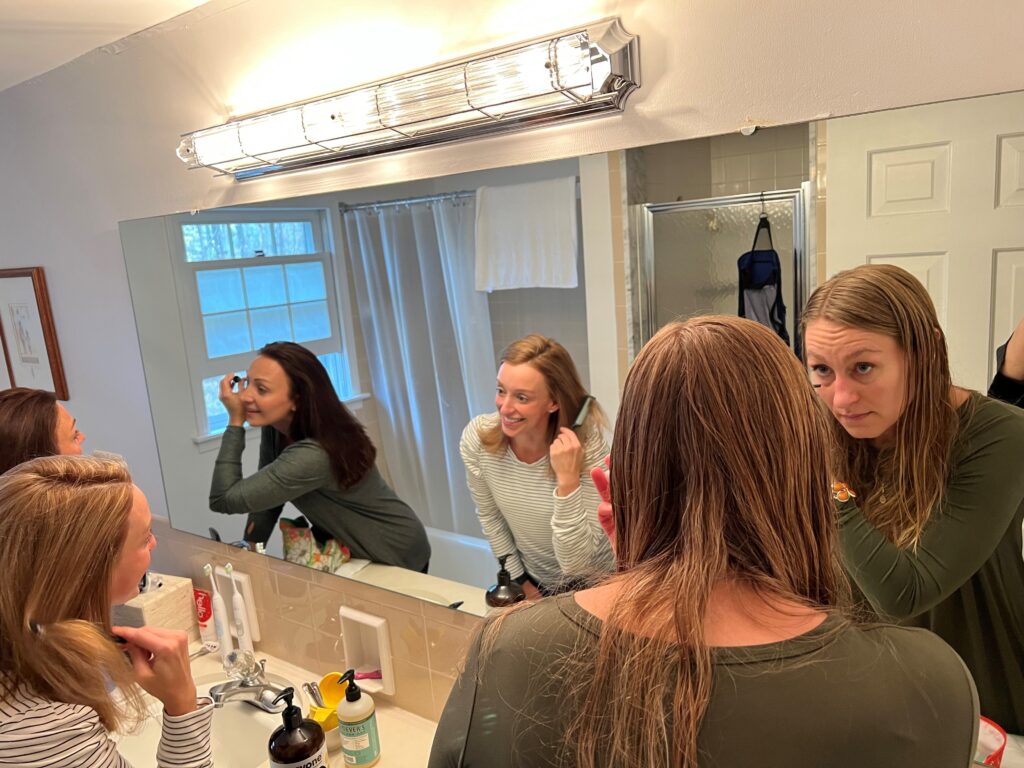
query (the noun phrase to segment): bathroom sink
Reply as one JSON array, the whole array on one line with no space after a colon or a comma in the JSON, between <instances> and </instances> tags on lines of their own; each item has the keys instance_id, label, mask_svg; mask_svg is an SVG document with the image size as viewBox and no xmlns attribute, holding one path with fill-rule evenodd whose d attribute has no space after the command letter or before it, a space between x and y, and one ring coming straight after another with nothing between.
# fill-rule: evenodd
<instances>
[{"instance_id":1,"label":"bathroom sink","mask_svg":"<svg viewBox=\"0 0 1024 768\"><path fill-rule=\"evenodd\" d=\"M243 701L228 701L220 708L214 710L211 738L215 767L220 768L258 768L268 761L267 743L272 733L281 723L281 715L266 712ZM157 747L161 733L162 706L156 701L151 710L151 715L135 733L118 737L118 748L123 757L136 768L155 768ZM266 680L280 687L292 687L296 690L295 703L304 709L308 709L298 684L268 672ZM222 674L196 677L197 690L200 696L207 695L211 687L228 679Z\"/></svg>"}]
</instances>

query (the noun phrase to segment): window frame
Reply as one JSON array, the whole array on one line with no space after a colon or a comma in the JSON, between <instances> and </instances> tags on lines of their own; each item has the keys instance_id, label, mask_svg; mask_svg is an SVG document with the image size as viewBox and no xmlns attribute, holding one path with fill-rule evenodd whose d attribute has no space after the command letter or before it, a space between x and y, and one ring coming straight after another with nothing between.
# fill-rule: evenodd
<instances>
[{"instance_id":1,"label":"window frame","mask_svg":"<svg viewBox=\"0 0 1024 768\"><path fill-rule=\"evenodd\" d=\"M318 262L324 271L325 296L330 327L330 337L300 343L316 355L340 353L344 369L339 382L344 400L360 400L355 354L351 342L353 337L350 314L342 312L339 297L350 297L346 276L336 269L329 216L323 209L270 210L249 208L174 215L168 218L168 238L172 257L175 288L188 369L189 385L193 403L195 430L193 442L201 446L208 443L219 444L220 432L210 432L202 381L232 371L245 370L255 355L257 350L211 358L207 353L205 332L196 278L198 272L222 269ZM182 226L186 224L258 224L298 221L312 224L315 253L274 256L257 255L213 260L187 261Z\"/></svg>"}]
</instances>

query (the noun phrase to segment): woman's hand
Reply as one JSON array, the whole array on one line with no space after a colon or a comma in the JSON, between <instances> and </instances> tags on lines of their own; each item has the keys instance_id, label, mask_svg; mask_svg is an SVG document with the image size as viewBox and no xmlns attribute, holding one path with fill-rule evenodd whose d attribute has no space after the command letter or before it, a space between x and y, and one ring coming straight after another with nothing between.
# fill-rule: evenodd
<instances>
[{"instance_id":1,"label":"woman's hand","mask_svg":"<svg viewBox=\"0 0 1024 768\"><path fill-rule=\"evenodd\" d=\"M610 478L608 472L610 468L610 456L606 456L604 460L604 466L598 466L591 469L591 477L602 500L598 505L597 514L600 525L608 537L614 554L616 549L615 524L610 492Z\"/></svg>"},{"instance_id":2,"label":"woman's hand","mask_svg":"<svg viewBox=\"0 0 1024 768\"><path fill-rule=\"evenodd\" d=\"M1024 319L1022 317L1007 345L1005 356L1000 372L1006 377L1019 381L1024 381Z\"/></svg>"},{"instance_id":3,"label":"woman's hand","mask_svg":"<svg viewBox=\"0 0 1024 768\"><path fill-rule=\"evenodd\" d=\"M568 428L562 427L550 448L550 464L556 476L557 488L556 494L561 497L567 496L580 487L580 476L582 469L584 455L583 449L575 432Z\"/></svg>"},{"instance_id":4,"label":"woman's hand","mask_svg":"<svg viewBox=\"0 0 1024 768\"><path fill-rule=\"evenodd\" d=\"M224 376L220 382L219 389L219 399L224 406L229 416L229 426L244 426L244 421L245 407L242 401L240 392L235 392L233 389L235 374L229 373Z\"/></svg>"},{"instance_id":5,"label":"woman's hand","mask_svg":"<svg viewBox=\"0 0 1024 768\"><path fill-rule=\"evenodd\" d=\"M196 687L191 675L188 653L188 637L184 632L153 627L132 628L128 627L113 627L112 631L127 641L125 648L135 672L136 680L143 689L162 702L166 713L173 716L186 714L197 709Z\"/></svg>"}]
</instances>

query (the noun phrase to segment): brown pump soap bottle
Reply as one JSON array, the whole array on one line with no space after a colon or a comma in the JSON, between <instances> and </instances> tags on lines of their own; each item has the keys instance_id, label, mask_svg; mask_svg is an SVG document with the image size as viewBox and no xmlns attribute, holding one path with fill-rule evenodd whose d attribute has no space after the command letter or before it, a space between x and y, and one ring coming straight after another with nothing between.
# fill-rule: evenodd
<instances>
[{"instance_id":1,"label":"brown pump soap bottle","mask_svg":"<svg viewBox=\"0 0 1024 768\"><path fill-rule=\"evenodd\" d=\"M485 600L488 605L494 607L502 607L511 605L525 599L525 593L521 585L512 580L509 571L504 567L509 555L499 556L500 569L497 575L497 583L486 591Z\"/></svg>"},{"instance_id":2,"label":"brown pump soap bottle","mask_svg":"<svg viewBox=\"0 0 1024 768\"><path fill-rule=\"evenodd\" d=\"M268 743L269 761L270 768L327 768L328 764L325 735L320 725L312 719L304 719L300 708L293 705L294 690L290 687L285 689L274 699L274 703L285 701L287 706L282 713L283 724L274 731Z\"/></svg>"}]
</instances>

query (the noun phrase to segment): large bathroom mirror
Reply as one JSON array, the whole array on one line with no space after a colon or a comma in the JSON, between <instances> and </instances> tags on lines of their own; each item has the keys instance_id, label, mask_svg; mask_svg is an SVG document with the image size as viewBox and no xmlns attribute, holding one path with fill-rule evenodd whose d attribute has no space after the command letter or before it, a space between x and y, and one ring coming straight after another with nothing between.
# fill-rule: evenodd
<instances>
[{"instance_id":1,"label":"large bathroom mirror","mask_svg":"<svg viewBox=\"0 0 1024 768\"><path fill-rule=\"evenodd\" d=\"M380 472L427 526L432 552L428 575L353 560L337 574L482 614L484 588L494 582L497 563L481 531L459 456L459 436L471 416L493 410L496 361L505 344L531 332L561 340L594 392L617 388L632 355L659 325L679 314L738 311L737 257L751 248L759 222L767 217L782 264L787 336L799 345L795 320L808 293L828 274L866 262L896 263L914 272L931 291L948 335L955 378L966 386L983 390L993 370L993 352L1024 313L1024 93L952 102L631 149L598 158L570 159L219 210L127 221L120 225L171 523L177 530L234 541L241 539L245 517L216 514L209 509L210 480L226 416L217 399L217 382L227 372L242 373L263 342L290 338L310 348L326 366L337 392L377 444ZM503 254L529 248L531 191L557 183L573 185L564 225L575 245L564 252L564 287L548 287L527 270L498 290L477 290L493 252L478 248L478 233L514 233ZM259 430L247 432L243 474L257 470ZM593 318L615 315L616 338L595 338ZM281 533L274 533L267 554L282 557ZM523 205L493 205L518 189ZM615 346L617 365L602 364L608 345Z\"/></svg>"}]
</instances>

